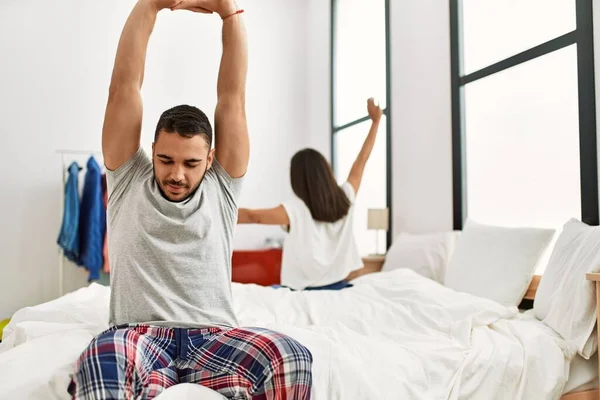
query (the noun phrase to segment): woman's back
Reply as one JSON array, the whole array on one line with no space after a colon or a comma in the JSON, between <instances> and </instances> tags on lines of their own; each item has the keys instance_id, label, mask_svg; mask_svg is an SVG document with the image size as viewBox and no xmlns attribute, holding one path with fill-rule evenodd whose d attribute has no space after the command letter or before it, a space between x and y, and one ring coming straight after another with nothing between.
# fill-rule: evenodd
<instances>
[{"instance_id":1,"label":"woman's back","mask_svg":"<svg viewBox=\"0 0 600 400\"><path fill-rule=\"evenodd\" d=\"M289 225L290 232L284 243L281 277L281 283L294 289L301 289L327 286L328 290L343 287L343 282L351 272L363 266L353 234L353 213L356 194L359 190L366 164L374 147L379 125L383 112L371 97L367 102L367 110L372 122L369 132L350 170L346 183L339 187L331 166L322 154L313 149L304 149L299 151L292 157L290 169L291 184L295 197L290 201L270 209L253 209L239 208L238 213L238 223L252 223L274 225Z\"/></svg>"},{"instance_id":2,"label":"woman's back","mask_svg":"<svg viewBox=\"0 0 600 400\"><path fill-rule=\"evenodd\" d=\"M350 207L345 216L334 222L323 222L313 219L311 212L303 200L297 197L283 204L289 218L290 226L290 231L284 243L281 277L281 284L296 289L328 285L344 280L353 271L362 267L362 261L357 248L353 232L353 216L355 192L351 184L347 182L340 187L350 202Z\"/></svg>"}]
</instances>

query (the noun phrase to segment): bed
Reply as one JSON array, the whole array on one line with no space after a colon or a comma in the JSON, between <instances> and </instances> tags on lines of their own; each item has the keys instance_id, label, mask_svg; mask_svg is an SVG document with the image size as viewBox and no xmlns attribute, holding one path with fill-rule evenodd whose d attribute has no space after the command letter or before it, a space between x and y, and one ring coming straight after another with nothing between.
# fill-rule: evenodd
<instances>
[{"instance_id":1,"label":"bed","mask_svg":"<svg viewBox=\"0 0 600 400\"><path fill-rule=\"evenodd\" d=\"M284 332L299 340L312 351L314 359L314 399L559 399L567 390L590 384L588 377L597 373L589 363L569 362L575 358L560 336L529 314L519 312L516 307L506 307L489 300L451 290L410 270L399 270L366 275L356 278L354 287L340 292L299 292L245 284L232 284L236 311L243 326L262 326ZM107 328L109 288L94 284L48 303L23 309L16 313L4 332L4 340L0 345L0 399L66 399L69 375L78 356L93 336ZM569 375L577 376L577 387L569 388Z\"/></svg>"},{"instance_id":2,"label":"bed","mask_svg":"<svg viewBox=\"0 0 600 400\"><path fill-rule=\"evenodd\" d=\"M600 227L591 227L576 220L568 220L553 247L542 279L531 276L555 231L546 229L494 227L468 221L456 242L454 233L419 236L404 235L395 239L386 255L385 262L371 260L353 276L353 287L340 291L293 291L252 284L232 283L235 310L241 326L269 328L287 334L305 345L313 355L313 398L317 400L431 399L518 399L587 400L598 399L597 314L600 306ZM93 337L108 328L109 287L93 284L53 301L18 311L5 329L0 349L0 399L68 399L66 389L77 358ZM158 396L159 400L184 399L222 399L216 392L192 393L200 387L177 385ZM536 301L532 310L522 311L517 306L524 299Z\"/></svg>"}]
</instances>

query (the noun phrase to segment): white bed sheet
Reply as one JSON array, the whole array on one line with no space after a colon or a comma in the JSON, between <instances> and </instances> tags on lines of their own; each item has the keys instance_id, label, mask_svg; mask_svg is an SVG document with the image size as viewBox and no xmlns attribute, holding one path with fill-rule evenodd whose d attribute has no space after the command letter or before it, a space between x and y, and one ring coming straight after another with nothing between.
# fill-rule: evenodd
<instances>
[{"instance_id":1,"label":"white bed sheet","mask_svg":"<svg viewBox=\"0 0 600 400\"><path fill-rule=\"evenodd\" d=\"M563 391L565 394L575 391L582 391L599 388L599 386L597 353L588 360L585 359L579 355L576 355L570 366L570 371L568 380Z\"/></svg>"},{"instance_id":2,"label":"white bed sheet","mask_svg":"<svg viewBox=\"0 0 600 400\"><path fill-rule=\"evenodd\" d=\"M586 360L578 354L572 357L569 367L568 378L563 389L563 394L567 394L576 391L583 391L598 388L599 384L598 373L598 363L597 354L594 354L590 359ZM556 332L540 321L535 316L533 310L528 310L518 317L521 319L531 321L531 329L539 329L548 334L559 336Z\"/></svg>"},{"instance_id":3,"label":"white bed sheet","mask_svg":"<svg viewBox=\"0 0 600 400\"><path fill-rule=\"evenodd\" d=\"M317 400L352 399L559 399L569 373L569 362L575 353L551 330L538 321L522 317L514 307L505 307L486 299L452 291L409 270L396 270L390 272L370 275L357 279L353 288L337 292L294 292L251 285L233 285L234 302L241 326L260 326L280 331L294 337L310 349L314 357L313 376L313 398ZM107 327L109 289L95 285L50 303L18 311L5 331L6 339L0 346L0 385L2 398L57 399L66 398L66 384L77 356L93 336ZM46 356L47 364L39 365L40 352Z\"/></svg>"}]
</instances>

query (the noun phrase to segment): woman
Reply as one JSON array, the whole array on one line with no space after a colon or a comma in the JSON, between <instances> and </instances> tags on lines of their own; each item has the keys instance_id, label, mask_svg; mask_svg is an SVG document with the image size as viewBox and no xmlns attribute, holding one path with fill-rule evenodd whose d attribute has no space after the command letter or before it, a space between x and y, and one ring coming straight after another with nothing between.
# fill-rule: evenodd
<instances>
[{"instance_id":1,"label":"woman","mask_svg":"<svg viewBox=\"0 0 600 400\"><path fill-rule=\"evenodd\" d=\"M238 223L250 223L288 226L289 234L284 243L281 276L282 285L297 290L337 290L352 286L344 279L353 271L363 266L353 235L353 204L361 183L365 166L374 146L381 117L383 112L371 97L367 102L368 113L372 124L366 139L352 167L346 182L338 187L331 167L322 154L312 149L304 149L294 155L291 161L291 184L296 197L277 207L269 209L239 209Z\"/></svg>"}]
</instances>

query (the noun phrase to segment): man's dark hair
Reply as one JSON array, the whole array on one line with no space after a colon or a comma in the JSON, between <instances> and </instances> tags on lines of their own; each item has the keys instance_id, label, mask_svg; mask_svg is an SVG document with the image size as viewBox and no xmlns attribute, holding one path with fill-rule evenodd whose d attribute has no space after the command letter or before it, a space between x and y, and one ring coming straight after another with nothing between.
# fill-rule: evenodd
<instances>
[{"instance_id":1,"label":"man's dark hair","mask_svg":"<svg viewBox=\"0 0 600 400\"><path fill-rule=\"evenodd\" d=\"M211 123L205 113L195 107L187 105L179 105L163 112L158 122L155 133L154 140L156 143L159 133L162 131L169 133L177 133L182 136L189 138L196 135L205 135L210 148L212 144L212 138L213 136Z\"/></svg>"},{"instance_id":2,"label":"man's dark hair","mask_svg":"<svg viewBox=\"0 0 600 400\"><path fill-rule=\"evenodd\" d=\"M305 149L298 152L292 157L290 173L291 181L291 185L294 192L306 205L310 211L312 218L317 221L330 223L338 221L347 215L351 205L349 200L337 183L330 165L321 153L313 149Z\"/></svg>"}]
</instances>

